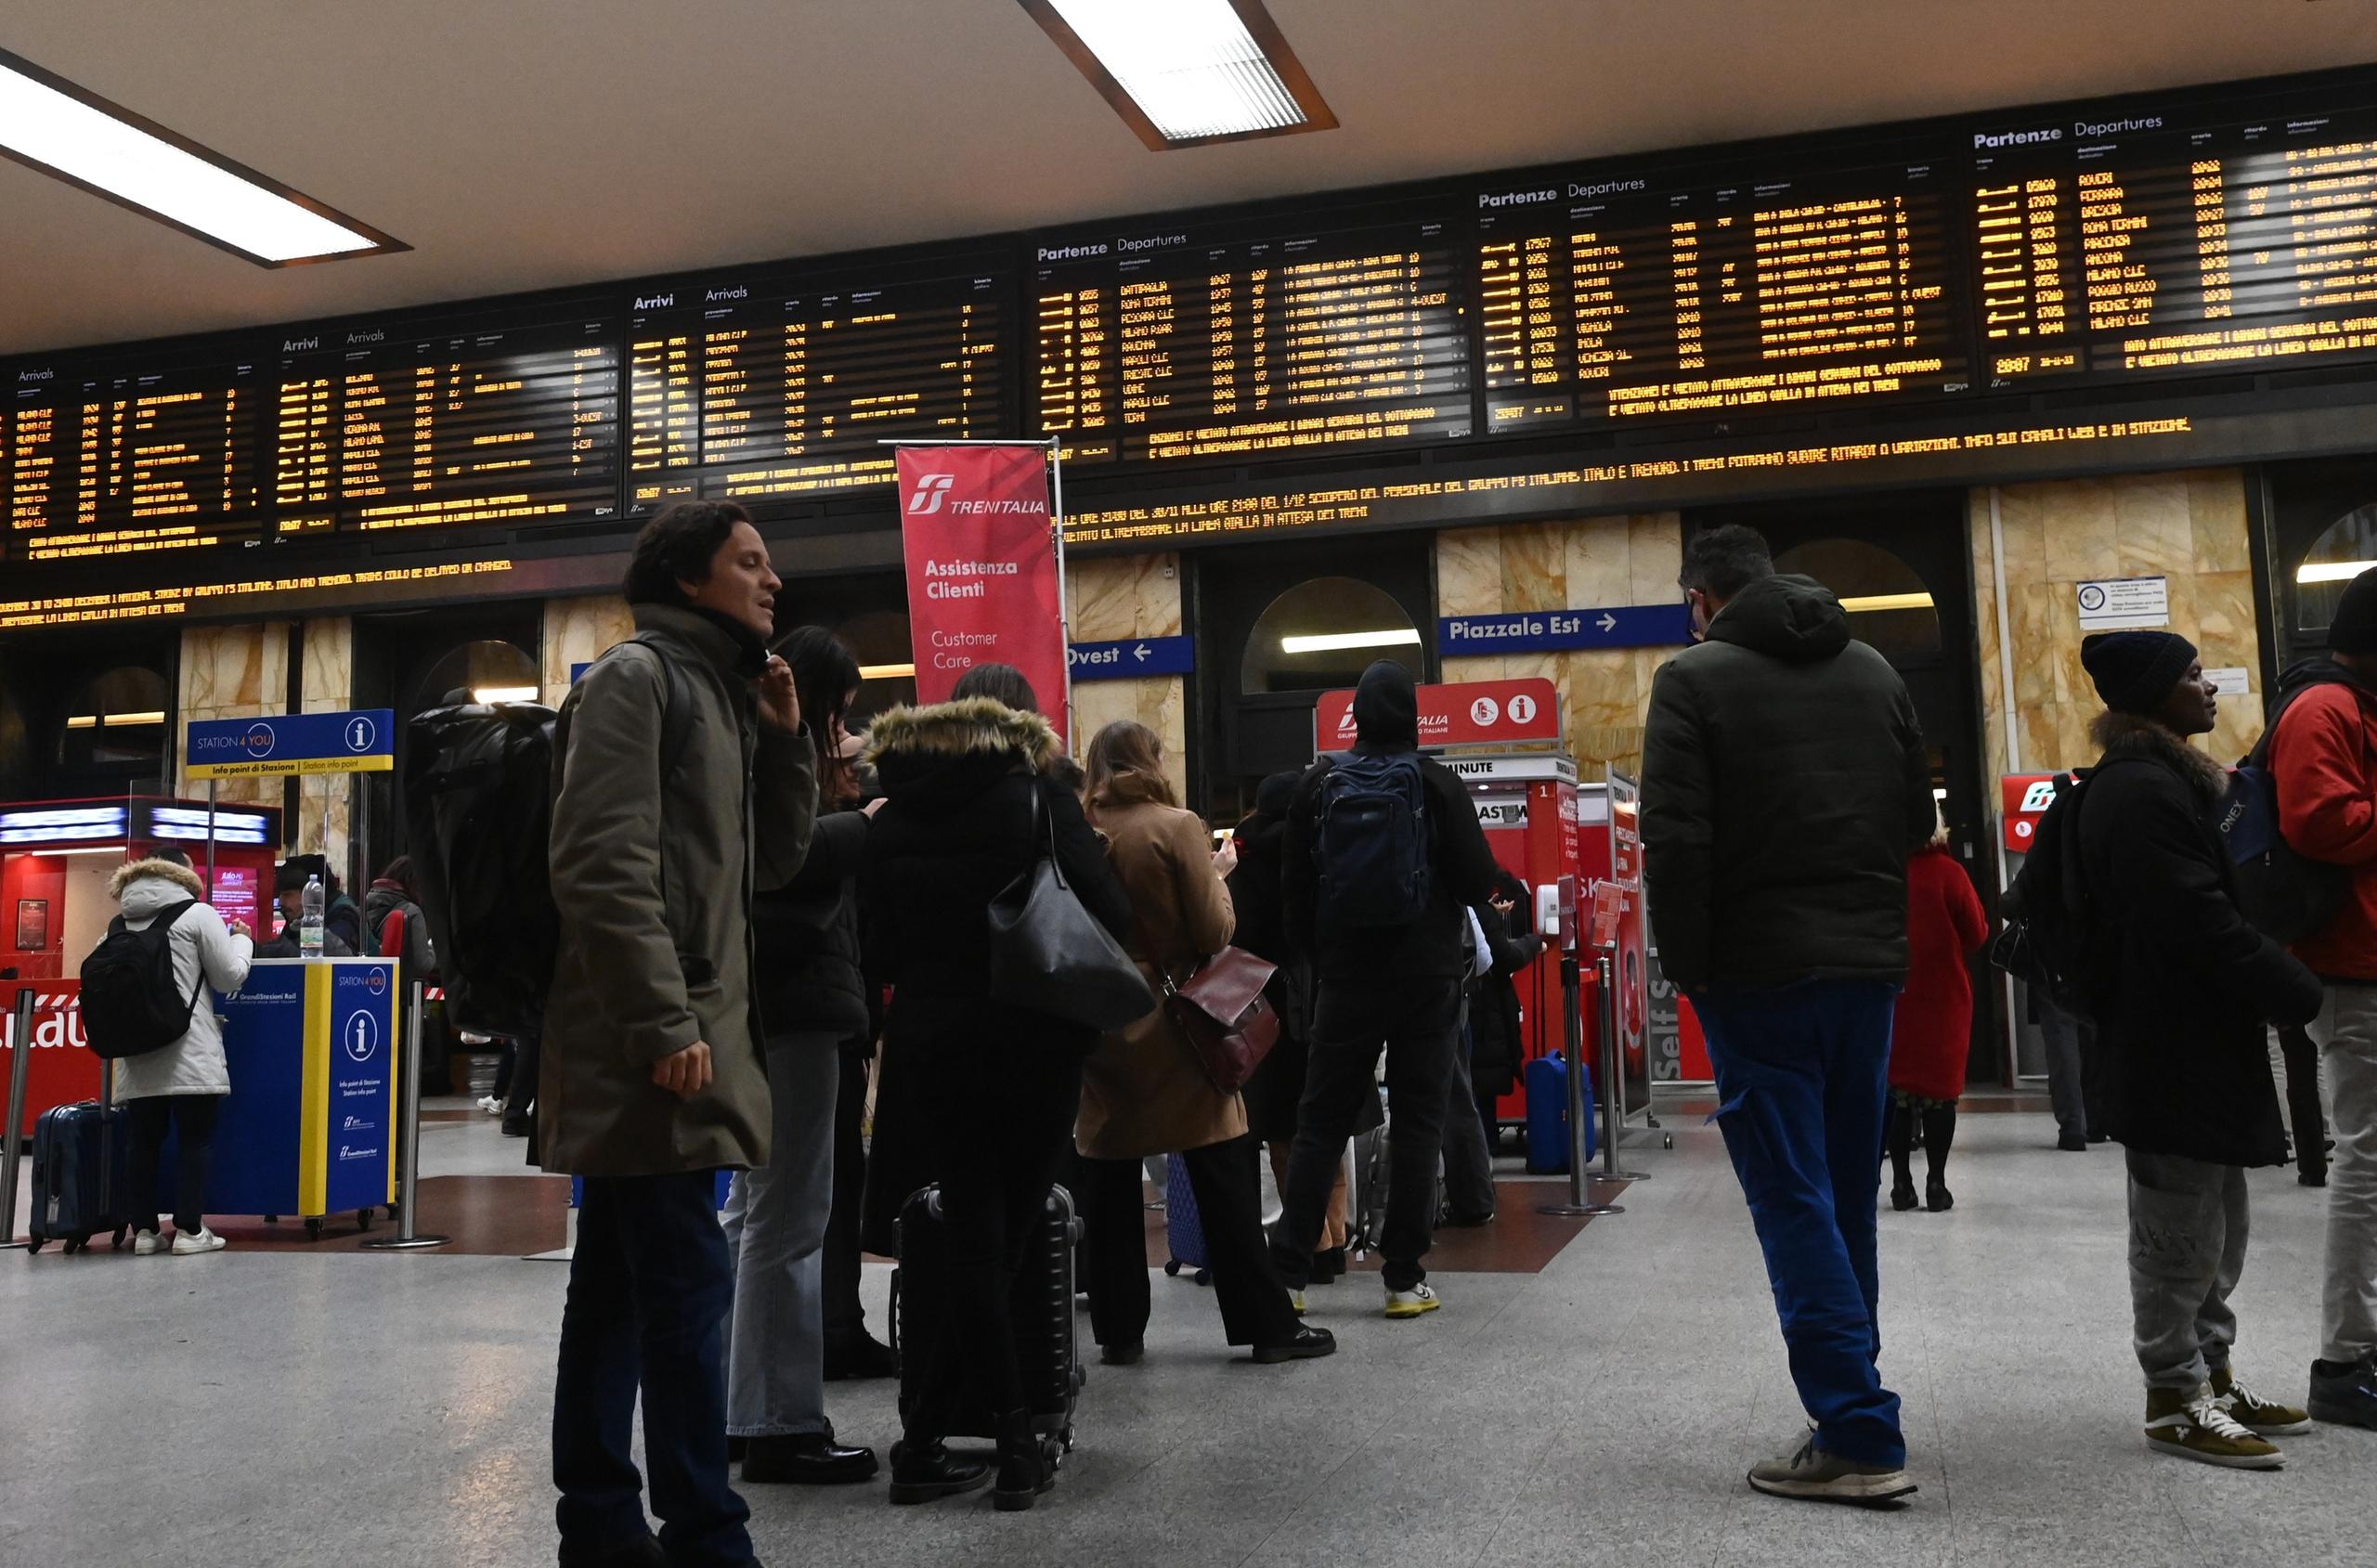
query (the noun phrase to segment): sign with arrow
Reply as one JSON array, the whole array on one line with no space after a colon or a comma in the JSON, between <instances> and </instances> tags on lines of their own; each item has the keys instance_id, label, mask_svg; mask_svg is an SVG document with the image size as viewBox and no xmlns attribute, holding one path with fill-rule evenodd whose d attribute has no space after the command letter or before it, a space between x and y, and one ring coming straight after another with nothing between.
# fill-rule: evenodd
<instances>
[{"instance_id":1,"label":"sign with arrow","mask_svg":"<svg viewBox=\"0 0 2377 1568\"><path fill-rule=\"evenodd\" d=\"M1195 667L1195 639L1186 635L1072 643L1068 652L1071 677L1075 682L1175 676L1190 673Z\"/></svg>"},{"instance_id":2,"label":"sign with arrow","mask_svg":"<svg viewBox=\"0 0 2377 1568\"><path fill-rule=\"evenodd\" d=\"M1664 604L1595 607L1439 617L1438 651L1447 657L1586 649L1684 645L1691 641L1690 611L1682 602Z\"/></svg>"}]
</instances>

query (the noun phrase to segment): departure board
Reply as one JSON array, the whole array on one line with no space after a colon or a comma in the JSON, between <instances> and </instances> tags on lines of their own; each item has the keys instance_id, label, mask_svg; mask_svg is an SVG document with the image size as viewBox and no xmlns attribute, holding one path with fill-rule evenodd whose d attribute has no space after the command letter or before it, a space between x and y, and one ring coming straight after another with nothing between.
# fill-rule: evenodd
<instances>
[{"instance_id":1,"label":"departure board","mask_svg":"<svg viewBox=\"0 0 2377 1568\"><path fill-rule=\"evenodd\" d=\"M2284 97L2219 107L2138 109L2114 115L2042 116L1979 127L1970 133L1974 175L1972 236L1990 386L2253 369L2377 355L2377 110L2334 110L2332 94L2309 101Z\"/></svg>"},{"instance_id":2,"label":"departure board","mask_svg":"<svg viewBox=\"0 0 2377 1568\"><path fill-rule=\"evenodd\" d=\"M1487 429L1504 432L1582 421L1702 415L1838 399L1961 393L1970 382L1952 172L1934 159L1851 171L1710 182L1706 175L1599 170L1477 189L1475 264Z\"/></svg>"},{"instance_id":3,"label":"departure board","mask_svg":"<svg viewBox=\"0 0 2377 1568\"><path fill-rule=\"evenodd\" d=\"M1007 284L998 268L954 271L896 267L859 284L796 287L731 279L640 294L629 302L628 462L630 509L639 512L692 495L741 499L835 491L891 482L894 461L883 440L995 438L1012 434L1001 350L1008 328Z\"/></svg>"},{"instance_id":4,"label":"departure board","mask_svg":"<svg viewBox=\"0 0 2377 1568\"><path fill-rule=\"evenodd\" d=\"M1217 460L1379 442L1456 439L1473 434L1471 378L1456 249L1441 218L1305 232L1249 234L1200 228L1072 237L1041 242L1034 254L1034 428L1059 436L1069 461Z\"/></svg>"},{"instance_id":5,"label":"departure board","mask_svg":"<svg viewBox=\"0 0 2377 1568\"><path fill-rule=\"evenodd\" d=\"M0 521L5 521L6 554L13 560L64 561L204 547L253 536L258 521L257 420L264 379L253 365L209 366L172 370L106 367L77 369L53 366L17 369L0 402Z\"/></svg>"},{"instance_id":6,"label":"departure board","mask_svg":"<svg viewBox=\"0 0 2377 1568\"><path fill-rule=\"evenodd\" d=\"M350 526L367 531L483 525L516 525L602 519L617 513L618 355L614 322L575 318L434 332L397 326L350 327L282 339L267 429L270 481L266 499L278 535L303 535Z\"/></svg>"}]
</instances>

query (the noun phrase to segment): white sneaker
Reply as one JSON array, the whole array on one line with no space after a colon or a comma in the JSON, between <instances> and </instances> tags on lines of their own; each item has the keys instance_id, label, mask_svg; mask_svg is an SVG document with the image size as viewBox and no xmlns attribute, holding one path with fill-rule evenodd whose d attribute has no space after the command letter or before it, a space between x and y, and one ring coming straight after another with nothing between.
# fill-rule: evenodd
<instances>
[{"instance_id":1,"label":"white sneaker","mask_svg":"<svg viewBox=\"0 0 2377 1568\"><path fill-rule=\"evenodd\" d=\"M1440 1298L1424 1280L1408 1290L1388 1289L1384 1315L1391 1319L1410 1318L1439 1310L1442 1304Z\"/></svg>"},{"instance_id":2,"label":"white sneaker","mask_svg":"<svg viewBox=\"0 0 2377 1568\"><path fill-rule=\"evenodd\" d=\"M176 1256L193 1255L221 1251L227 1245L224 1239L205 1227L195 1234L176 1233L170 1251Z\"/></svg>"},{"instance_id":3,"label":"white sneaker","mask_svg":"<svg viewBox=\"0 0 2377 1568\"><path fill-rule=\"evenodd\" d=\"M491 1095L480 1098L477 1102L478 1108L485 1113L491 1116L500 1116L504 1108L501 1100Z\"/></svg>"},{"instance_id":4,"label":"white sneaker","mask_svg":"<svg viewBox=\"0 0 2377 1568\"><path fill-rule=\"evenodd\" d=\"M133 1251L137 1256L152 1256L163 1250L165 1244L160 1233L154 1230L142 1230L136 1234L133 1246Z\"/></svg>"}]
</instances>

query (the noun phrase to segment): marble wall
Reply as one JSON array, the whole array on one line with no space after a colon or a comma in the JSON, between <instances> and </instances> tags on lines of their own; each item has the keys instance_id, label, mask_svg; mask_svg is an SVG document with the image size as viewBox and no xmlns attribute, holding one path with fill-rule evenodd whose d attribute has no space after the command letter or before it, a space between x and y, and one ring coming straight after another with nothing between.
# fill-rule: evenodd
<instances>
[{"instance_id":1,"label":"marble wall","mask_svg":"<svg viewBox=\"0 0 2377 1568\"><path fill-rule=\"evenodd\" d=\"M544 703L557 707L568 693L572 667L589 662L634 633L632 615L626 602L616 593L588 597L549 600L544 605L541 639L541 679Z\"/></svg>"},{"instance_id":2,"label":"marble wall","mask_svg":"<svg viewBox=\"0 0 2377 1568\"><path fill-rule=\"evenodd\" d=\"M2097 755L2086 730L2102 706L2081 664L2076 584L2089 579L2160 576L2168 578L2171 628L2196 642L2207 667L2254 670L2254 697L2225 699L2219 729L2207 744L2215 756L2233 758L2248 749L2261 728L2258 633L2243 473L2224 469L2002 486L1996 494L2003 535L2020 771L2048 771L2085 765ZM1972 492L1969 510L1982 691L1991 772L2018 771L2007 754L1989 490Z\"/></svg>"},{"instance_id":3,"label":"marble wall","mask_svg":"<svg viewBox=\"0 0 2377 1568\"><path fill-rule=\"evenodd\" d=\"M1183 634L1184 623L1177 556L1170 553L1071 561L1067 567L1072 641L1082 641ZM1187 706L1185 679L1176 677L1077 683L1073 689L1072 746L1076 755L1085 755L1090 739L1102 725L1120 719L1135 719L1147 725L1162 738L1175 788L1186 793Z\"/></svg>"},{"instance_id":4,"label":"marble wall","mask_svg":"<svg viewBox=\"0 0 2377 1568\"><path fill-rule=\"evenodd\" d=\"M1662 512L1446 531L1437 536L1438 614L1450 616L1599 605L1663 603L1676 601L1682 532L1678 513ZM1640 773L1643 715L1652 676L1673 650L1655 648L1447 658L1442 666L1446 681L1546 677L1563 692L1568 745L1587 780L1599 780L1611 768Z\"/></svg>"},{"instance_id":5,"label":"marble wall","mask_svg":"<svg viewBox=\"0 0 2377 1568\"><path fill-rule=\"evenodd\" d=\"M377 868L348 869L355 799L361 785L355 775L299 779L299 824L295 842L300 851L324 854L355 892ZM344 616L305 621L303 628L300 713L339 712L355 706L353 688L353 622Z\"/></svg>"},{"instance_id":6,"label":"marble wall","mask_svg":"<svg viewBox=\"0 0 2377 1568\"><path fill-rule=\"evenodd\" d=\"M183 727L193 721L277 715L287 711L289 623L278 621L240 625L188 627L182 630L177 677L176 720ZM278 805L282 798L281 781L276 777L224 780L218 788L221 800ZM179 744L175 745L175 792L182 797L203 797L205 784L182 778Z\"/></svg>"}]
</instances>

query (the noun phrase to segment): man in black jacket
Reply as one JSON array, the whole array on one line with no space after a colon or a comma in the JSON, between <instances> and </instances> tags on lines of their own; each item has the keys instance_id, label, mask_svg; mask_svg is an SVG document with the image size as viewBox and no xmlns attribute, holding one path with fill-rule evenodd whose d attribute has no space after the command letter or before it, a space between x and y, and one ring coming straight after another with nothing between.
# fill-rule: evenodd
<instances>
[{"instance_id":1,"label":"man in black jacket","mask_svg":"<svg viewBox=\"0 0 2377 1568\"><path fill-rule=\"evenodd\" d=\"M1313 957L1318 991L1307 1078L1273 1249L1283 1276L1301 1302L1343 1149L1354 1131L1384 1044L1391 1110L1389 1199L1382 1252L1389 1318L1414 1318L1441 1305L1420 1262L1432 1243L1438 1167L1463 993L1474 952L1465 909L1492 896L1496 866L1465 788L1454 773L1418 753L1418 700L1410 676L1398 664L1381 660L1363 673L1353 705L1358 758L1415 757L1424 788L1427 899L1418 916L1402 925L1374 925L1368 912L1324 904L1320 858L1334 758L1323 758L1305 774L1289 816L1282 895L1290 941Z\"/></svg>"},{"instance_id":2,"label":"man in black jacket","mask_svg":"<svg viewBox=\"0 0 2377 1568\"><path fill-rule=\"evenodd\" d=\"M1706 641L1664 665L1654 680L1645 745L1642 819L1649 897L1666 972L1689 996L1706 1031L1721 1099L1718 1118L1761 1243L1799 1393L1816 1429L1792 1458L1759 1464L1750 1484L1773 1495L1871 1505L1910 1494L1897 1397L1879 1381L1876 1212L1894 1002L1908 963L1904 864L1935 824L1928 756L1904 684L1879 654L1851 637L1846 615L1831 592L1807 577L1776 576L1763 538L1731 525L1698 535L1687 546L1681 578Z\"/></svg>"},{"instance_id":3,"label":"man in black jacket","mask_svg":"<svg viewBox=\"0 0 2377 1568\"><path fill-rule=\"evenodd\" d=\"M2259 1396L2234 1377L2228 1363L2238 1326L2228 1300L2244 1264L2250 1218L2244 1167L2281 1163L2286 1146L2265 1043L2267 1026L2307 1024L2320 1013L2324 994L2311 971L2248 923L2236 903L2233 872L2215 824L2228 782L2216 761L2186 743L2215 729L2217 699L2190 642L2166 631L2125 631L2087 638L2082 659L2108 708L2094 729L2104 756L2076 796L2067 797L2087 902L2085 982L2099 1037L2085 1074L2090 1121L2124 1146L2128 1172L2129 1257L2137 1353L2148 1385L2146 1437L2152 1451L2229 1468L2278 1469L2283 1458L2267 1436L2309 1429L2308 1414Z\"/></svg>"}]
</instances>

